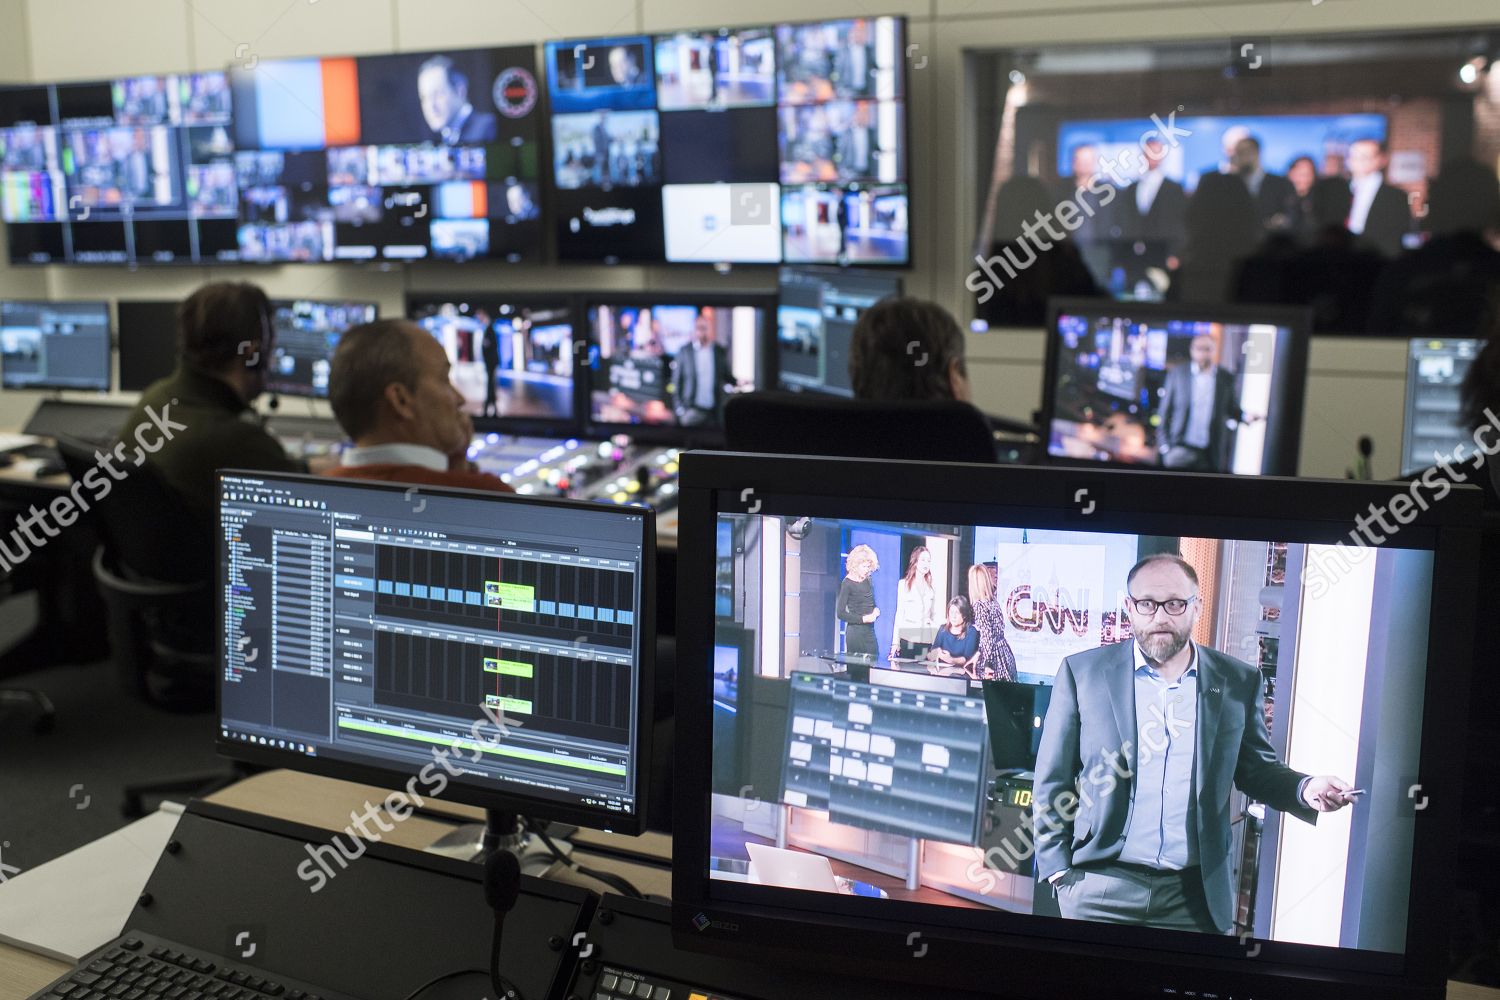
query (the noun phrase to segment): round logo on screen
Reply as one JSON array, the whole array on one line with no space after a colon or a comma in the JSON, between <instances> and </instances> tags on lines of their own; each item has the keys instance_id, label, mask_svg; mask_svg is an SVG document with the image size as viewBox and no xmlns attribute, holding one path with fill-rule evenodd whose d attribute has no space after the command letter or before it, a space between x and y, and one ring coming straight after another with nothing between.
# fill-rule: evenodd
<instances>
[{"instance_id":1,"label":"round logo on screen","mask_svg":"<svg viewBox=\"0 0 1500 1000\"><path fill-rule=\"evenodd\" d=\"M531 72L519 67L512 67L504 70L497 77L494 83L492 93L495 106L501 115L511 119L522 118L531 112L536 104L539 91L537 83Z\"/></svg>"}]
</instances>

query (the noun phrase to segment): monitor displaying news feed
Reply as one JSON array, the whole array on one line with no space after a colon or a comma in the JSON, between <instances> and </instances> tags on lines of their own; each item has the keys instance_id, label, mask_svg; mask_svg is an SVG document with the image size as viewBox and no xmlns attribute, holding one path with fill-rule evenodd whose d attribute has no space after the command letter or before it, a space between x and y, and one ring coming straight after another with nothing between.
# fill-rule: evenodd
<instances>
[{"instance_id":1,"label":"monitor displaying news feed","mask_svg":"<svg viewBox=\"0 0 1500 1000\"><path fill-rule=\"evenodd\" d=\"M541 117L534 50L524 47L435 51L376 56L260 60L254 68L230 71L237 111L234 126L240 202L239 244L244 259L268 262L466 260L489 259L513 262L538 258L542 245Z\"/></svg>"},{"instance_id":2,"label":"monitor displaying news feed","mask_svg":"<svg viewBox=\"0 0 1500 1000\"><path fill-rule=\"evenodd\" d=\"M1469 369L1485 346L1485 341L1465 338L1411 338L1408 343L1408 363L1406 380L1401 469L1401 476L1411 476L1433 467L1443 458L1460 458L1455 447L1472 439L1471 429L1463 427L1461 389Z\"/></svg>"},{"instance_id":3,"label":"monitor displaying news feed","mask_svg":"<svg viewBox=\"0 0 1500 1000\"><path fill-rule=\"evenodd\" d=\"M1310 320L1304 311L1286 308L1119 304L1103 300L1056 300L1051 303L1042 413L1049 457L1060 462L1099 462L1187 471L1280 475L1296 475Z\"/></svg>"},{"instance_id":4,"label":"monitor displaying news feed","mask_svg":"<svg viewBox=\"0 0 1500 1000\"><path fill-rule=\"evenodd\" d=\"M109 303L101 301L32 301L0 300L0 383L6 389L36 389L108 391L111 383L111 333Z\"/></svg>"},{"instance_id":5,"label":"monitor displaying news feed","mask_svg":"<svg viewBox=\"0 0 1500 1000\"><path fill-rule=\"evenodd\" d=\"M521 430L524 425L544 425L560 432L576 425L575 388L575 303L566 295L531 297L478 292L416 294L407 296L406 316L433 335L443 346L450 360L450 380L465 399L465 411L485 425Z\"/></svg>"},{"instance_id":6,"label":"monitor displaying news feed","mask_svg":"<svg viewBox=\"0 0 1500 1000\"><path fill-rule=\"evenodd\" d=\"M333 354L344 331L352 327L371 322L378 318L378 306L370 302L303 300L274 300L272 304L272 321L275 334L275 348L268 368L267 391L286 395L321 398L327 397Z\"/></svg>"},{"instance_id":7,"label":"monitor displaying news feed","mask_svg":"<svg viewBox=\"0 0 1500 1000\"><path fill-rule=\"evenodd\" d=\"M1074 957L1007 982L1015 997L1235 993L1270 966L1304 965L1295 975L1347 984L1364 975L1388 998L1415 968L1441 986L1443 935L1427 935L1423 922L1446 890L1430 887L1448 831L1431 830L1425 776L1445 767L1444 730L1463 705L1446 687L1468 667L1462 589L1473 581L1479 491L1442 485L1420 512L1404 486L913 464L898 475L854 461L690 454L683 458L681 537L714 546L684 563L679 664L679 733L703 734L678 760L677 793L698 806L678 810L679 924L708 915L697 948L721 949L795 937L808 962L827 962L839 937L918 929L938 956L952 943L944 975L989 975L1004 955L1046 944ZM1118 993L1068 989L1074 963L1110 963ZM1393 535L1363 535L1357 525L1373 506L1414 515ZM746 648L750 674L724 686L718 646ZM930 976L906 954L889 956L894 976ZM1086 515L1070 503L1080 483L1100 502Z\"/></svg>"},{"instance_id":8,"label":"monitor displaying news feed","mask_svg":"<svg viewBox=\"0 0 1500 1000\"><path fill-rule=\"evenodd\" d=\"M863 312L882 299L902 295L902 279L887 273L816 267L784 267L780 269L777 320L778 387L784 390L854 397L849 368L849 353L855 324Z\"/></svg>"},{"instance_id":9,"label":"monitor displaying news feed","mask_svg":"<svg viewBox=\"0 0 1500 1000\"><path fill-rule=\"evenodd\" d=\"M623 295L590 299L583 310L589 338L588 419L594 427L660 428L662 436L714 436L721 431L723 407L732 394L767 387L770 362L767 342L774 300L765 296L663 295L643 296Z\"/></svg>"}]
</instances>

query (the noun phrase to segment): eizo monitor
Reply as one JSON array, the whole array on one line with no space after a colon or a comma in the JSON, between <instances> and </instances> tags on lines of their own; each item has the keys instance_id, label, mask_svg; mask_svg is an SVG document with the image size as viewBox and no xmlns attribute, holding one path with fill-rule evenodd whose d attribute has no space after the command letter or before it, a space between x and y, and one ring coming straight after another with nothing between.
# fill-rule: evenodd
<instances>
[{"instance_id":1,"label":"eizo monitor","mask_svg":"<svg viewBox=\"0 0 1500 1000\"><path fill-rule=\"evenodd\" d=\"M1406 380L1401 469L1401 476L1410 476L1436 465L1440 458L1453 457L1456 445L1471 440L1471 431L1461 425L1461 387L1469 369L1485 345L1483 340L1459 338L1411 338L1408 344L1408 363Z\"/></svg>"},{"instance_id":2,"label":"eizo monitor","mask_svg":"<svg viewBox=\"0 0 1500 1000\"><path fill-rule=\"evenodd\" d=\"M1310 325L1308 311L1285 307L1123 303L1102 299L1060 299L1049 302L1042 422L1048 457L1059 463L1099 463L1240 474L1296 475Z\"/></svg>"},{"instance_id":3,"label":"eizo monitor","mask_svg":"<svg viewBox=\"0 0 1500 1000\"><path fill-rule=\"evenodd\" d=\"M778 387L787 391L816 393L854 398L849 369L849 353L854 326L862 314L881 299L902 295L902 282L899 276L867 271L811 267L781 267L779 274L779 294L777 320Z\"/></svg>"},{"instance_id":4,"label":"eizo monitor","mask_svg":"<svg viewBox=\"0 0 1500 1000\"><path fill-rule=\"evenodd\" d=\"M730 395L769 387L771 367L769 340L774 297L762 295L680 293L623 294L597 295L586 300L583 313L588 335L588 422L593 429L607 433L625 431L659 441L712 440L722 437L722 413Z\"/></svg>"},{"instance_id":5,"label":"eizo monitor","mask_svg":"<svg viewBox=\"0 0 1500 1000\"><path fill-rule=\"evenodd\" d=\"M177 315L181 302L174 300L138 301L121 300L116 303L118 331L119 387L123 392L142 391L155 382L170 375L176 367L179 353L177 339Z\"/></svg>"},{"instance_id":6,"label":"eizo monitor","mask_svg":"<svg viewBox=\"0 0 1500 1000\"><path fill-rule=\"evenodd\" d=\"M480 429L523 434L571 434L578 424L575 380L577 307L568 294L534 295L509 295L497 292L413 293L406 297L406 315L441 342L450 360L450 380L465 399L464 407Z\"/></svg>"},{"instance_id":7,"label":"eizo monitor","mask_svg":"<svg viewBox=\"0 0 1500 1000\"><path fill-rule=\"evenodd\" d=\"M221 648L218 747L231 757L375 784L485 807L493 812L552 819L625 833L639 833L645 816L654 640L654 515L647 510L500 494L223 470L219 477Z\"/></svg>"},{"instance_id":8,"label":"eizo monitor","mask_svg":"<svg viewBox=\"0 0 1500 1000\"><path fill-rule=\"evenodd\" d=\"M673 898L678 947L818 968L825 975L914 984L913 995L1003 995L1021 1000L1226 996L1401 999L1443 997L1459 809L1463 725L1473 647L1481 492L1475 488L1229 477L1095 469L1051 469L692 452L682 457ZM748 643L754 672L754 734L720 740L719 645ZM832 875L810 892L750 864L764 848L825 859ZM903 622L937 608L944 658L913 663L898 641ZM960 681L952 691L891 681L909 674Z\"/></svg>"},{"instance_id":9,"label":"eizo monitor","mask_svg":"<svg viewBox=\"0 0 1500 1000\"><path fill-rule=\"evenodd\" d=\"M267 390L278 394L315 398L327 398L332 357L342 333L353 326L371 322L378 318L378 306L370 302L300 300L273 300L272 305L272 323L275 335L275 347L268 368Z\"/></svg>"},{"instance_id":10,"label":"eizo monitor","mask_svg":"<svg viewBox=\"0 0 1500 1000\"><path fill-rule=\"evenodd\" d=\"M111 337L109 304L101 301L10 301L0 301L0 384L6 389L32 389L109 391L111 380Z\"/></svg>"}]
</instances>

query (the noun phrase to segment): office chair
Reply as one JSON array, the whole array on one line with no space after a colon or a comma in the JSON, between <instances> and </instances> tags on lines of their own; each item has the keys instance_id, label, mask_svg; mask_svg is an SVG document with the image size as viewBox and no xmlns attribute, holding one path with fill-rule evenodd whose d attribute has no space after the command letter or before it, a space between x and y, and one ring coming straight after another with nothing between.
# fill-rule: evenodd
<instances>
[{"instance_id":1,"label":"office chair","mask_svg":"<svg viewBox=\"0 0 1500 1000\"><path fill-rule=\"evenodd\" d=\"M762 453L983 463L995 463L997 454L990 419L972 405L954 400L875 402L820 395L777 392L754 392L730 397L723 413L728 450Z\"/></svg>"},{"instance_id":2,"label":"office chair","mask_svg":"<svg viewBox=\"0 0 1500 1000\"><path fill-rule=\"evenodd\" d=\"M0 688L0 710L11 707L28 707L36 710L37 715L33 723L33 730L40 735L51 732L55 726L56 713L54 704L42 690L34 689ZM14 592L11 574L8 570L0 571L0 601L8 599Z\"/></svg>"},{"instance_id":3,"label":"office chair","mask_svg":"<svg viewBox=\"0 0 1500 1000\"><path fill-rule=\"evenodd\" d=\"M122 691L167 711L202 711L212 706L216 664L212 534L150 465L132 466L89 511L102 542L93 557L93 575L105 602L110 643ZM125 815L142 816L145 796L175 792L205 794L238 779L239 773L226 770L126 786ZM95 468L94 447L76 438L60 436L56 444L69 473L78 482Z\"/></svg>"}]
</instances>

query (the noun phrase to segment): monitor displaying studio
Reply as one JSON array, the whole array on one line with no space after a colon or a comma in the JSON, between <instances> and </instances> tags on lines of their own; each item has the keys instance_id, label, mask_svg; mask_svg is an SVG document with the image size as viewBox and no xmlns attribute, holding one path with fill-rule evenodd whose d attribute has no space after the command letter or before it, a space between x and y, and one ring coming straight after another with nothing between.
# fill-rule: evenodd
<instances>
[{"instance_id":1,"label":"monitor displaying studio","mask_svg":"<svg viewBox=\"0 0 1500 1000\"><path fill-rule=\"evenodd\" d=\"M235 102L236 167L241 191L239 242L244 259L268 262L537 260L541 252L543 203L540 192L541 118L533 48L524 46L375 56L260 60L253 69L230 70Z\"/></svg>"},{"instance_id":2,"label":"monitor displaying studio","mask_svg":"<svg viewBox=\"0 0 1500 1000\"><path fill-rule=\"evenodd\" d=\"M407 296L406 316L433 335L443 346L450 360L450 380L463 396L465 412L492 426L564 429L576 423L574 366L575 362L574 304L568 295L532 297L487 293L426 293Z\"/></svg>"},{"instance_id":3,"label":"monitor displaying studio","mask_svg":"<svg viewBox=\"0 0 1500 1000\"><path fill-rule=\"evenodd\" d=\"M218 479L222 626L218 746L232 756L344 778L405 786L413 780L421 794L622 832L640 831L650 724L654 526L650 511L422 486L418 504L405 486L228 471Z\"/></svg>"},{"instance_id":4,"label":"monitor displaying studio","mask_svg":"<svg viewBox=\"0 0 1500 1000\"><path fill-rule=\"evenodd\" d=\"M1469 369L1485 346L1482 340L1459 338L1411 338L1408 343L1408 364L1406 380L1401 475L1410 476L1436 465L1441 458L1458 458L1456 446L1472 441L1472 428L1464 428L1461 413L1461 387Z\"/></svg>"},{"instance_id":5,"label":"monitor displaying studio","mask_svg":"<svg viewBox=\"0 0 1500 1000\"><path fill-rule=\"evenodd\" d=\"M730 395L767 387L769 361L766 343L773 303L770 297L681 295L618 296L589 299L584 314L589 336L588 419L597 428L661 428L669 438L674 431L689 436L718 434L722 428L722 410Z\"/></svg>"},{"instance_id":6,"label":"monitor displaying studio","mask_svg":"<svg viewBox=\"0 0 1500 1000\"><path fill-rule=\"evenodd\" d=\"M889 961L851 949L879 975L968 988L1006 968L1006 996L1408 996L1405 975L1441 985L1447 934L1428 934L1429 913L1451 897L1427 881L1445 870L1457 805L1433 829L1426 779L1448 757L1449 720L1462 717L1472 634L1459 616L1475 572L1479 490L1436 494L1420 523L1406 518L1396 535L1360 534L1355 519L1373 509L1418 511L1406 486L1130 473L698 454L683 456L678 680L677 755L674 900L684 948L741 954L773 946L780 961L809 963L833 975L850 942L891 939ZM918 931L942 971L911 961L898 936ZM1306 991L1264 989L1268 966ZM737 681L720 647L746 650ZM1379 993L1317 992L1362 981ZM1081 487L1099 502L1087 512L1074 499ZM1027 963L1041 947L1058 959Z\"/></svg>"},{"instance_id":7,"label":"monitor displaying studio","mask_svg":"<svg viewBox=\"0 0 1500 1000\"><path fill-rule=\"evenodd\" d=\"M127 392L144 390L154 382L171 374L178 363L177 315L180 304L177 300L137 301L120 300L116 304L118 331L119 389Z\"/></svg>"},{"instance_id":8,"label":"monitor displaying studio","mask_svg":"<svg viewBox=\"0 0 1500 1000\"><path fill-rule=\"evenodd\" d=\"M777 352L779 389L791 391L854 397L848 362L854 326L865 310L884 298L902 295L902 280L895 275L846 269L807 267L784 267L780 269L777 316Z\"/></svg>"},{"instance_id":9,"label":"monitor displaying studio","mask_svg":"<svg viewBox=\"0 0 1500 1000\"><path fill-rule=\"evenodd\" d=\"M1056 300L1050 306L1042 420L1047 438L1047 454L1057 462L1097 462L1184 471L1280 475L1296 475L1310 320L1301 310L1271 307L1227 307L1136 304L1116 305L1104 300Z\"/></svg>"},{"instance_id":10,"label":"monitor displaying studio","mask_svg":"<svg viewBox=\"0 0 1500 1000\"><path fill-rule=\"evenodd\" d=\"M0 301L0 383L7 389L35 389L109 391L111 380L111 332L108 302Z\"/></svg>"},{"instance_id":11,"label":"monitor displaying studio","mask_svg":"<svg viewBox=\"0 0 1500 1000\"><path fill-rule=\"evenodd\" d=\"M5 221L12 264L176 264L229 262L239 258L235 234L238 198L231 119L231 92L224 72L137 76L97 81L0 88L0 217Z\"/></svg>"},{"instance_id":12,"label":"monitor displaying studio","mask_svg":"<svg viewBox=\"0 0 1500 1000\"><path fill-rule=\"evenodd\" d=\"M275 336L275 349L270 359L266 384L267 391L284 395L323 398L327 397L332 357L342 333L351 327L371 322L378 318L378 306L369 302L306 300L272 300L272 320Z\"/></svg>"}]
</instances>

